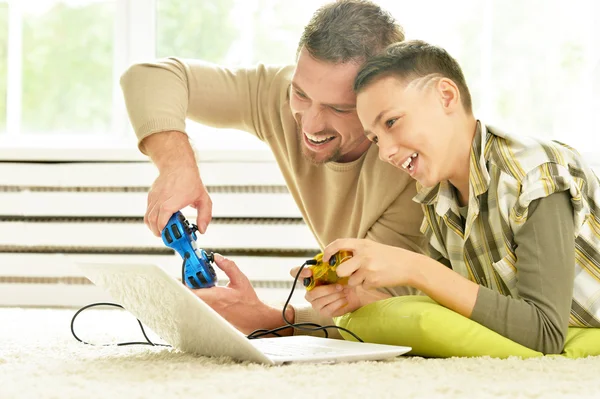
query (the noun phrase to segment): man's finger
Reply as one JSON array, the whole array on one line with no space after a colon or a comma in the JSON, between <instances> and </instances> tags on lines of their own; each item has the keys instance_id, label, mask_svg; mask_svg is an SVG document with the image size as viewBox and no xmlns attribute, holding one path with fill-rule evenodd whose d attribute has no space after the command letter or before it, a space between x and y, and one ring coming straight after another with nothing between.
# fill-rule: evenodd
<instances>
[{"instance_id":1,"label":"man's finger","mask_svg":"<svg viewBox=\"0 0 600 399\"><path fill-rule=\"evenodd\" d=\"M156 226L158 214L158 201L155 201L152 206L148 208L147 213L145 217L145 221L147 222L148 227L152 232L155 236L160 236L161 231L160 233L157 229Z\"/></svg>"},{"instance_id":2,"label":"man's finger","mask_svg":"<svg viewBox=\"0 0 600 399\"><path fill-rule=\"evenodd\" d=\"M356 239L337 239L328 245L325 249L323 253L323 261L328 263L330 257L342 250L349 251L355 253L355 245Z\"/></svg>"},{"instance_id":3,"label":"man's finger","mask_svg":"<svg viewBox=\"0 0 600 399\"><path fill-rule=\"evenodd\" d=\"M342 263L337 267L336 272L339 277L346 277L351 276L354 272L360 268L360 259L357 257L353 257L348 260Z\"/></svg>"},{"instance_id":4,"label":"man's finger","mask_svg":"<svg viewBox=\"0 0 600 399\"><path fill-rule=\"evenodd\" d=\"M326 316L330 317L334 317L345 314L343 310L348 304L348 299L344 296L332 302L321 308L320 313Z\"/></svg>"},{"instance_id":5,"label":"man's finger","mask_svg":"<svg viewBox=\"0 0 600 399\"><path fill-rule=\"evenodd\" d=\"M226 274L230 281L230 285L234 285L239 284L246 281L247 277L245 276L234 262L215 252L214 257L215 264Z\"/></svg>"},{"instance_id":6,"label":"man's finger","mask_svg":"<svg viewBox=\"0 0 600 399\"><path fill-rule=\"evenodd\" d=\"M158 208L158 212L156 222L156 229L159 235L163 232L162 231L167 224L172 215L180 209L173 202L173 197L170 197L160 204Z\"/></svg>"},{"instance_id":7,"label":"man's finger","mask_svg":"<svg viewBox=\"0 0 600 399\"><path fill-rule=\"evenodd\" d=\"M195 206L197 210L197 218L196 222L200 233L203 234L206 232L208 225L211 221L212 217L212 201L207 193L202 199L202 200L197 202Z\"/></svg>"},{"instance_id":8,"label":"man's finger","mask_svg":"<svg viewBox=\"0 0 600 399\"><path fill-rule=\"evenodd\" d=\"M147 199L147 208L144 217L144 223L149 227L150 227L149 216L150 213L154 207L156 200L156 195L152 192L154 191L150 191L148 194Z\"/></svg>"},{"instance_id":9,"label":"man's finger","mask_svg":"<svg viewBox=\"0 0 600 399\"><path fill-rule=\"evenodd\" d=\"M343 286L339 284L331 284L329 285L323 285L316 287L310 291L305 294L305 298L308 302L312 302L320 298L339 292L343 290Z\"/></svg>"},{"instance_id":10,"label":"man's finger","mask_svg":"<svg viewBox=\"0 0 600 399\"><path fill-rule=\"evenodd\" d=\"M311 306L316 310L320 312L324 308L332 303L337 301L343 298L346 302L347 300L346 296L343 291L336 291L336 292L317 299L311 302Z\"/></svg>"},{"instance_id":11,"label":"man's finger","mask_svg":"<svg viewBox=\"0 0 600 399\"><path fill-rule=\"evenodd\" d=\"M312 275L312 270L306 267L304 267L299 277L297 278L304 278L311 277ZM290 272L291 277L296 278L296 274L297 275L300 268L301 267L295 267L291 269Z\"/></svg>"}]
</instances>

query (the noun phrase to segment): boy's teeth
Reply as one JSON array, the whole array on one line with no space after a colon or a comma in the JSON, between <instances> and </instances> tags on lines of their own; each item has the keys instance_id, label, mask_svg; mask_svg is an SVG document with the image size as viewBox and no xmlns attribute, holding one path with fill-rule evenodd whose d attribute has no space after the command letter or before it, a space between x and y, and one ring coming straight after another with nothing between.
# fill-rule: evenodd
<instances>
[{"instance_id":1,"label":"boy's teeth","mask_svg":"<svg viewBox=\"0 0 600 399\"><path fill-rule=\"evenodd\" d=\"M411 164L413 159L417 157L419 153L415 152L409 157L408 157L402 165L403 168L405 169L412 170L412 166Z\"/></svg>"}]
</instances>

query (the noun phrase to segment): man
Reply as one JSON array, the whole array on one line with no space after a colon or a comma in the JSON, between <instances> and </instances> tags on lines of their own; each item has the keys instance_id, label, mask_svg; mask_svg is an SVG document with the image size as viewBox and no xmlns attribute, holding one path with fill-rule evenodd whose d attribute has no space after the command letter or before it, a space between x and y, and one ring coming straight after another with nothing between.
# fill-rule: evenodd
<instances>
[{"instance_id":1,"label":"man","mask_svg":"<svg viewBox=\"0 0 600 399\"><path fill-rule=\"evenodd\" d=\"M353 91L353 83L359 68L365 60L390 44L405 39L402 30L390 15L369 1L342 0L324 6L313 15L300 40L296 65L281 68L267 67L228 69L202 62L184 63L176 58L134 65L120 78L130 119L137 136L140 150L151 158L160 172L149 193L145 223L157 237L169 218L176 211L190 204L198 210L197 224L202 234L210 221L212 204L201 178L192 148L185 133L185 117L207 125L245 130L267 143L273 152L290 191L321 248L340 237L363 238L420 252L425 240L419 230L423 214L412 198L416 194L414 181L392 166L378 160L378 151L366 138L356 113L356 97ZM194 292L241 331L247 333L260 328L270 329L283 325L282 312L259 301L249 282L233 262L217 255L216 263L231 278L229 286L198 290ZM286 308L286 319L296 322L331 323L330 316L337 316L325 305L328 295L337 294L338 286L321 286L306 295L313 308ZM403 287L378 291L348 290L342 300L355 306L409 292ZM394 188L384 187L392 181Z\"/></svg>"}]
</instances>

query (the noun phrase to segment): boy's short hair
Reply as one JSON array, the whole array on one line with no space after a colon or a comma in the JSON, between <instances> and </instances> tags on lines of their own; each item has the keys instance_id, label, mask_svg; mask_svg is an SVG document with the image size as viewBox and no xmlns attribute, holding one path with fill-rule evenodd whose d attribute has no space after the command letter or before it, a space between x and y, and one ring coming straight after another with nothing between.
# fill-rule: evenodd
<instances>
[{"instance_id":1,"label":"boy's short hair","mask_svg":"<svg viewBox=\"0 0 600 399\"><path fill-rule=\"evenodd\" d=\"M338 64L353 61L363 62L368 58L382 51L390 44L404 40L403 30L390 13L384 10L378 5L366 0L337 0L323 6L316 11L309 22L305 27L299 42L298 53L304 47L314 58Z\"/></svg>"},{"instance_id":2,"label":"boy's short hair","mask_svg":"<svg viewBox=\"0 0 600 399\"><path fill-rule=\"evenodd\" d=\"M369 59L361 68L355 80L354 90L357 94L376 79L386 76L394 76L404 80L411 80L431 76L448 78L456 84L460 92L463 106L466 112L472 113L472 105L471 96L462 71L457 61L444 49L419 40L413 40L391 44L384 52Z\"/></svg>"}]
</instances>

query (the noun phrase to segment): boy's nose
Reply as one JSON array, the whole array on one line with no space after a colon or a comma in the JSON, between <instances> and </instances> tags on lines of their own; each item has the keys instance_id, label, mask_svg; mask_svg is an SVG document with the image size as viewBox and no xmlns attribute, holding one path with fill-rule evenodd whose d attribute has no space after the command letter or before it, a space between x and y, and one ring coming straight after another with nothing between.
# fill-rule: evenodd
<instances>
[{"instance_id":1,"label":"boy's nose","mask_svg":"<svg viewBox=\"0 0 600 399\"><path fill-rule=\"evenodd\" d=\"M389 162L393 160L392 159L396 152L395 148L388 146L384 145L380 140L379 145L379 159L385 162Z\"/></svg>"}]
</instances>

